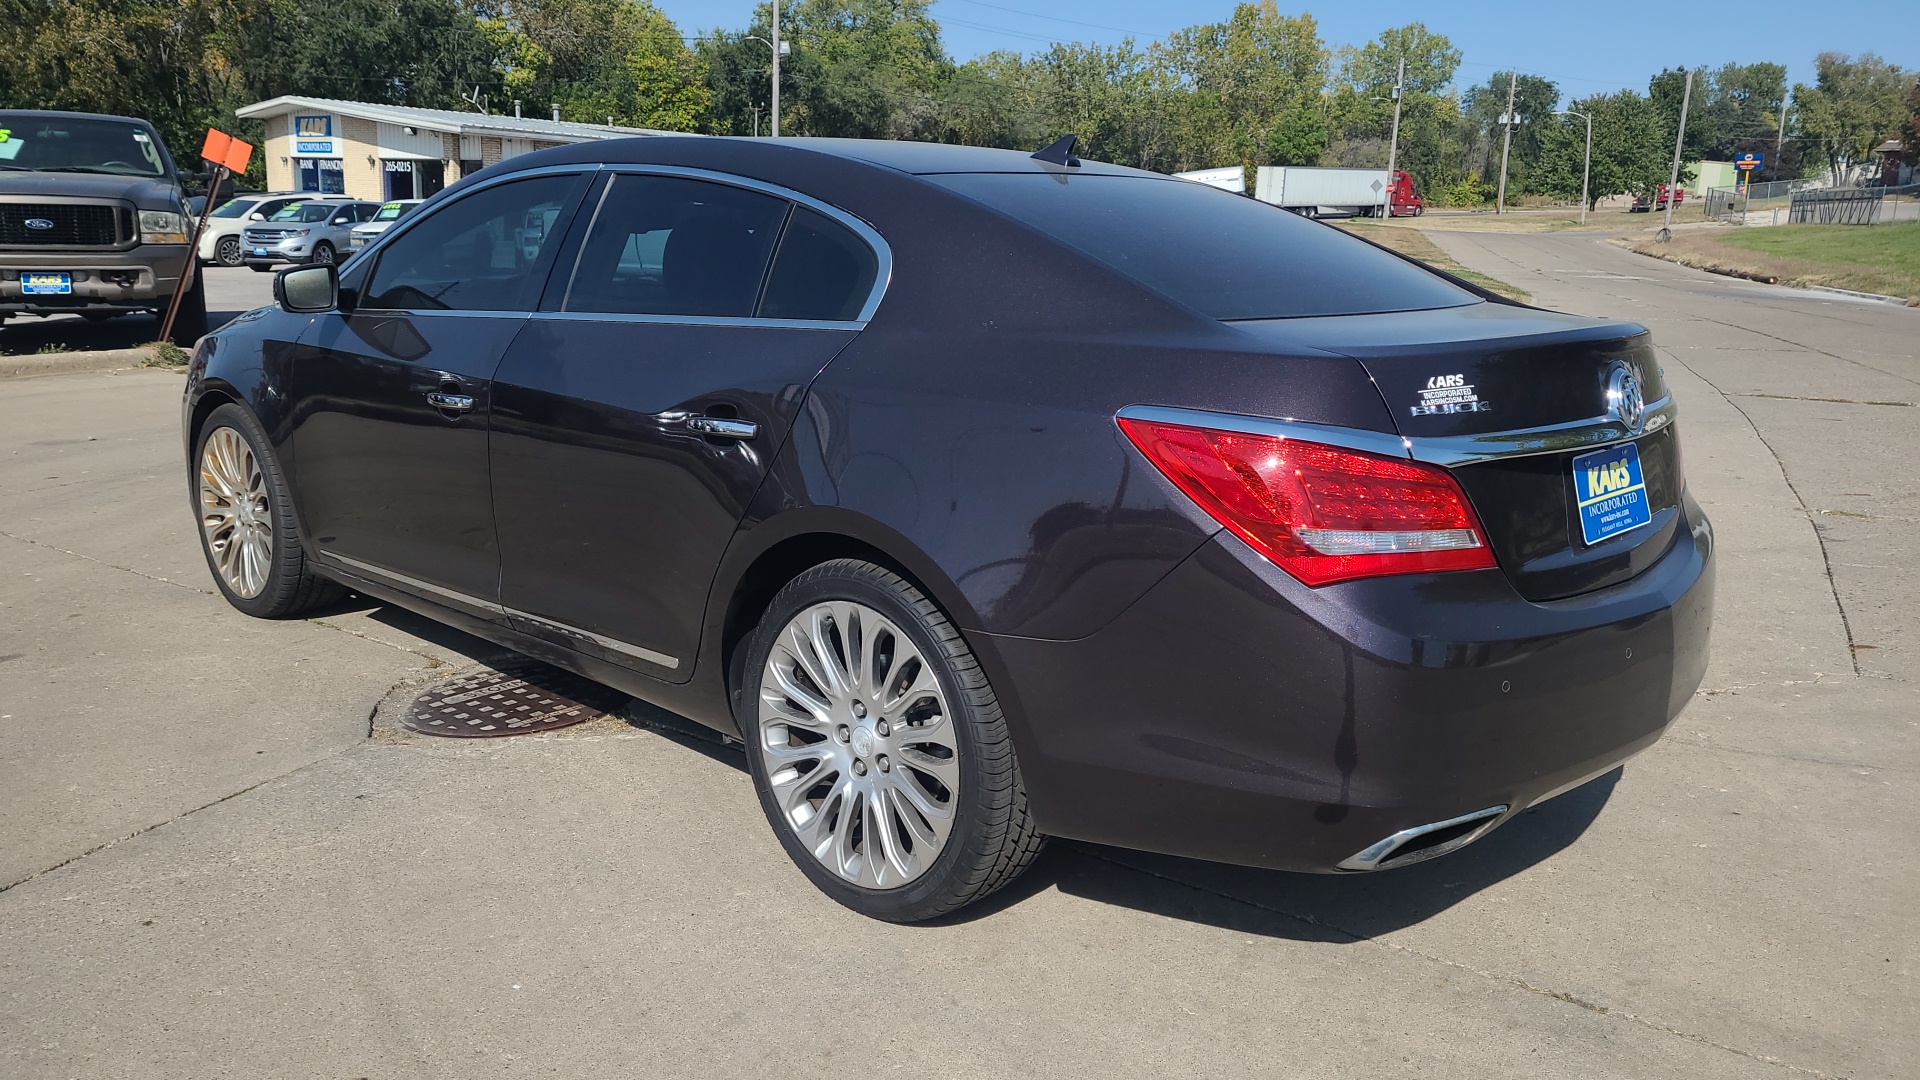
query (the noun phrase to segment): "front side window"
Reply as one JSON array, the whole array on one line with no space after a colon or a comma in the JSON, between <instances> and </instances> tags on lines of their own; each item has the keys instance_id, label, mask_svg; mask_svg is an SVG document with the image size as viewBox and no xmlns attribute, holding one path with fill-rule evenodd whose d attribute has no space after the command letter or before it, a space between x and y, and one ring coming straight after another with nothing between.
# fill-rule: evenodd
<instances>
[{"instance_id":1,"label":"front side window","mask_svg":"<svg viewBox=\"0 0 1920 1080\"><path fill-rule=\"evenodd\" d=\"M445 205L419 221L383 249L365 289L361 306L380 309L509 311L526 309L523 297L532 285L531 275L545 247L556 242L555 231L580 179L575 175L549 175L498 184Z\"/></svg>"},{"instance_id":2,"label":"front side window","mask_svg":"<svg viewBox=\"0 0 1920 1080\"><path fill-rule=\"evenodd\" d=\"M791 205L784 199L727 185L679 177L620 175L611 178L581 251L563 303L563 310L605 313L733 317L750 317L755 309L773 249Z\"/></svg>"}]
</instances>

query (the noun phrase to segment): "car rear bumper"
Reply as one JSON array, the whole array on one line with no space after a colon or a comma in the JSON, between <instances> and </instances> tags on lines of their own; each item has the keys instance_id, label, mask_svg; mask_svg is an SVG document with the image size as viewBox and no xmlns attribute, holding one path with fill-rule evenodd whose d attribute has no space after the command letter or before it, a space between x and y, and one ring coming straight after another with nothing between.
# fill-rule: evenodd
<instances>
[{"instance_id":1,"label":"car rear bumper","mask_svg":"<svg viewBox=\"0 0 1920 1080\"><path fill-rule=\"evenodd\" d=\"M1663 557L1631 581L1566 599L1529 603L1496 570L1370 579L1308 590L1225 532L1213 539L1107 627L1086 638L1063 642L976 634L1004 703L1020 724L1022 764L1038 826L1055 835L1203 859L1291 870L1330 871L1413 861L1390 850L1370 864L1361 856L1398 833L1495 810L1425 839L1468 842L1522 810L1605 772L1655 741L1696 690L1706 667L1713 584L1711 527L1691 499Z\"/></svg>"},{"instance_id":2,"label":"car rear bumper","mask_svg":"<svg viewBox=\"0 0 1920 1080\"><path fill-rule=\"evenodd\" d=\"M166 302L174 292L189 252L188 244L171 245L140 245L123 252L0 252L0 312L44 314L94 310L147 310ZM72 293L64 295L26 295L21 284L21 272L64 272L70 274Z\"/></svg>"}]
</instances>

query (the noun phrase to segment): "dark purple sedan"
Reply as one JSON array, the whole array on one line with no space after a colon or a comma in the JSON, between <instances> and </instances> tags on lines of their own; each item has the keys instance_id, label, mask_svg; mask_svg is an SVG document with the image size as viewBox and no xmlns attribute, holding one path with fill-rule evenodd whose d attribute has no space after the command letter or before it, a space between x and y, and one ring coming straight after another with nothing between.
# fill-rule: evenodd
<instances>
[{"instance_id":1,"label":"dark purple sedan","mask_svg":"<svg viewBox=\"0 0 1920 1080\"><path fill-rule=\"evenodd\" d=\"M1455 851L1531 806L1606 773L1657 739L1703 677L1712 605L1712 531L1683 480L1675 410L1646 330L1514 304L1327 226L1192 182L1050 154L888 142L657 137L547 149L484 170L437 195L346 264L283 271L276 299L202 340L184 409L194 507L216 583L241 612L285 618L356 592L395 603L620 689L740 739L767 818L798 867L835 900L882 920L927 920L987 895L1026 868L1049 835L1291 871L1372 872Z\"/></svg>"}]
</instances>

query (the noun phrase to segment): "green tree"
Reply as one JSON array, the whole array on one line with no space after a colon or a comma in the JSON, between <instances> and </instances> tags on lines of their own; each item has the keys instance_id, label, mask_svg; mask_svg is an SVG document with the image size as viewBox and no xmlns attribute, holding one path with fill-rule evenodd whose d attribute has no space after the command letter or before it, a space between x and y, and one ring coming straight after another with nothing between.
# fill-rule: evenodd
<instances>
[{"instance_id":1,"label":"green tree","mask_svg":"<svg viewBox=\"0 0 1920 1080\"><path fill-rule=\"evenodd\" d=\"M1729 63L1712 73L1708 84L1704 113L1710 118L1715 139L1705 152L1711 160L1730 160L1737 154L1750 151L1765 152L1770 158L1778 133L1787 86L1785 66L1771 63L1740 64Z\"/></svg>"},{"instance_id":2,"label":"green tree","mask_svg":"<svg viewBox=\"0 0 1920 1080\"><path fill-rule=\"evenodd\" d=\"M1325 116L1317 109L1310 107L1297 107L1285 113L1274 127L1268 146L1268 163L1276 165L1315 165L1326 146L1328 134Z\"/></svg>"},{"instance_id":3,"label":"green tree","mask_svg":"<svg viewBox=\"0 0 1920 1080\"><path fill-rule=\"evenodd\" d=\"M1817 56L1815 85L1796 84L1793 96L1798 143L1808 155L1824 162L1835 179L1848 179L1858 166L1870 162L1874 146L1896 136L1905 113L1905 99L1915 76L1870 53L1855 58L1828 51Z\"/></svg>"},{"instance_id":4,"label":"green tree","mask_svg":"<svg viewBox=\"0 0 1920 1080\"><path fill-rule=\"evenodd\" d=\"M1188 27L1171 35L1161 50L1162 62L1194 96L1186 118L1190 138L1207 147L1212 165L1256 165L1264 157L1275 127L1290 110L1314 107L1326 83L1330 58L1311 15L1281 16L1273 0L1238 4L1225 22Z\"/></svg>"},{"instance_id":5,"label":"green tree","mask_svg":"<svg viewBox=\"0 0 1920 1080\"><path fill-rule=\"evenodd\" d=\"M712 98L702 56L688 48L676 25L648 0L508 0L478 20L493 52L499 108L516 101L540 116L557 105L564 120L692 131L707 114Z\"/></svg>"}]
</instances>

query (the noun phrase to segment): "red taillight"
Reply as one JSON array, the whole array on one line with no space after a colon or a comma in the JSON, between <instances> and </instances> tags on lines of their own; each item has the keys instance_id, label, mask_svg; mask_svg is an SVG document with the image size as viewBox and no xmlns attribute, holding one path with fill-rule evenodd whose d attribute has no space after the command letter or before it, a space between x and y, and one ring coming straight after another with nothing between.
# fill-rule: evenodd
<instances>
[{"instance_id":1,"label":"red taillight","mask_svg":"<svg viewBox=\"0 0 1920 1080\"><path fill-rule=\"evenodd\" d=\"M1370 576L1490 568L1496 565L1479 523L1455 479L1440 467L1294 439L1121 418L1119 424L1130 439L1169 479L1225 527L1310 587Z\"/></svg>"}]
</instances>

